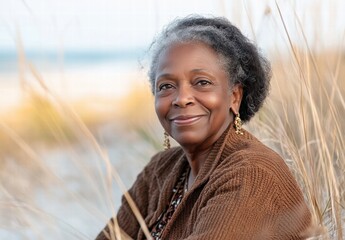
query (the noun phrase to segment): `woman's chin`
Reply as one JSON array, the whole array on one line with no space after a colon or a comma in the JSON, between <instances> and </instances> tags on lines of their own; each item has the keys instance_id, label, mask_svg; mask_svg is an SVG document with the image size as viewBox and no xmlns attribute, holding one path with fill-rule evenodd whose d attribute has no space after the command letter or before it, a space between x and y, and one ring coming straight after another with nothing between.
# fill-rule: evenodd
<instances>
[{"instance_id":1,"label":"woman's chin","mask_svg":"<svg viewBox=\"0 0 345 240\"><path fill-rule=\"evenodd\" d=\"M197 133L185 133L183 134L173 135L174 140L182 147L187 147L196 146L202 143L203 142L203 138L200 136L203 134Z\"/></svg>"}]
</instances>

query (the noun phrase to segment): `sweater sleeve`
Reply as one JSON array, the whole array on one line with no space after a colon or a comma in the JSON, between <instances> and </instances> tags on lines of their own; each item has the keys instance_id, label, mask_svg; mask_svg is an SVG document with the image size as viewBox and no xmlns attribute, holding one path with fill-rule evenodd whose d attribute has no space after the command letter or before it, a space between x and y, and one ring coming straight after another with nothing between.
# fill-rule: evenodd
<instances>
[{"instance_id":1,"label":"sweater sleeve","mask_svg":"<svg viewBox=\"0 0 345 240\"><path fill-rule=\"evenodd\" d=\"M277 239L281 240L286 239L303 239L302 233L308 225L310 220L309 212L303 201L303 197L297 186L288 183L288 186L281 185L275 176L270 172L258 167L241 167L234 171L220 172L210 179L208 191L204 194L205 203L198 215L193 228L193 233L187 238L188 240L217 239Z\"/></svg>"},{"instance_id":2,"label":"sweater sleeve","mask_svg":"<svg viewBox=\"0 0 345 240\"><path fill-rule=\"evenodd\" d=\"M151 160L141 173L137 176L136 180L132 186L128 191L129 194L132 198L144 219L147 214L147 208L149 200L149 196L148 196L151 179L153 176L151 173L155 171L153 170L159 157L157 153ZM117 220L123 234L135 239L138 233L140 226L134 214L125 197L122 195L122 203L117 214ZM96 238L96 240L106 240L111 239L106 236L109 235L110 229L114 229L114 219L110 219L110 220L103 230L102 230Z\"/></svg>"}]
</instances>

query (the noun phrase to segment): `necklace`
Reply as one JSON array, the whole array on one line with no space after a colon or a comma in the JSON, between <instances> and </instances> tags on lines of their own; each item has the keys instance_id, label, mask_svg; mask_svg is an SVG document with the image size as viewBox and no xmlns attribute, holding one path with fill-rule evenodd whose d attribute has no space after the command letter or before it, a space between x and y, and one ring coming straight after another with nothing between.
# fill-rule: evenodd
<instances>
[{"instance_id":1,"label":"necklace","mask_svg":"<svg viewBox=\"0 0 345 240\"><path fill-rule=\"evenodd\" d=\"M191 170L192 169L188 168L185 180L184 188L184 192L185 194L188 190L188 187L189 177Z\"/></svg>"},{"instance_id":2,"label":"necklace","mask_svg":"<svg viewBox=\"0 0 345 240\"><path fill-rule=\"evenodd\" d=\"M158 218L156 222L152 227L150 231L152 236L154 240L161 240L161 236L166 226L172 217L175 211L179 205L181 203L182 199L188 190L188 181L190 172L190 168L187 168L183 173L179 179L176 185L172 190L173 194L172 198L170 201L170 203Z\"/></svg>"}]
</instances>

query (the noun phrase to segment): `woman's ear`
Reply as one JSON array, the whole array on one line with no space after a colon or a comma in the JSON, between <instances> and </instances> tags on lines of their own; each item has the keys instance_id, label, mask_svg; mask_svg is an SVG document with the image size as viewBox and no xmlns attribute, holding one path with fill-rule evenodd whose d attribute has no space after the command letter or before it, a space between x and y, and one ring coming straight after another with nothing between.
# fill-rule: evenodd
<instances>
[{"instance_id":1,"label":"woman's ear","mask_svg":"<svg viewBox=\"0 0 345 240\"><path fill-rule=\"evenodd\" d=\"M240 113L239 112L239 111L243 95L243 88L241 84L237 84L232 87L231 92L230 108L234 114Z\"/></svg>"}]
</instances>

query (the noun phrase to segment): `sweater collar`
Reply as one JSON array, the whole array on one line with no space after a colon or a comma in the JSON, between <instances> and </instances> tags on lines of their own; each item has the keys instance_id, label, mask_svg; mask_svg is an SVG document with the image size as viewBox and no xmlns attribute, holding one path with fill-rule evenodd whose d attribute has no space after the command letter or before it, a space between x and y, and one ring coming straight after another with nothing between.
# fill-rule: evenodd
<instances>
[{"instance_id":1,"label":"sweater collar","mask_svg":"<svg viewBox=\"0 0 345 240\"><path fill-rule=\"evenodd\" d=\"M201 185L207 181L214 170L224 158L236 150L240 146L243 139L244 138L248 137L246 131L242 131L245 133L242 135L236 134L235 128L231 123L228 128L224 132L221 136L214 144L205 162L201 168L196 178L194 183L191 188L191 191Z\"/></svg>"},{"instance_id":2,"label":"sweater collar","mask_svg":"<svg viewBox=\"0 0 345 240\"><path fill-rule=\"evenodd\" d=\"M213 171L224 158L232 153L241 147L244 139L251 138L251 135L247 131L243 130L244 134L242 135L237 134L233 125L231 123L221 136L214 144L206 160L200 170L190 190L194 189L206 182ZM160 183L163 183L163 179L165 179L168 174L172 174L173 178L167 178L170 179L174 179L174 181L165 184L170 186L159 186L161 189L166 187L169 189L173 187L178 178L185 170L188 166L188 162L184 153L180 147L178 148L174 148L165 153L168 155L164 163L157 168L157 176Z\"/></svg>"}]
</instances>

